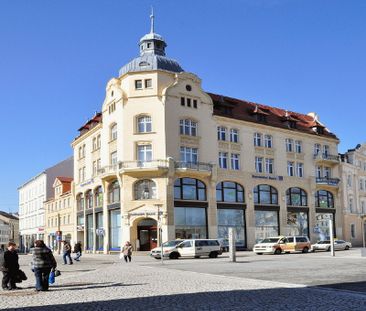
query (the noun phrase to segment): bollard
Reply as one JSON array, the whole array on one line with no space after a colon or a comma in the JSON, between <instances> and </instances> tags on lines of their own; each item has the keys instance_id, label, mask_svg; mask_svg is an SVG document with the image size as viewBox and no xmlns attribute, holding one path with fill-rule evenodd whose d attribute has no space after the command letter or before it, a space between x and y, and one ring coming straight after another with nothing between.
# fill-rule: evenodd
<instances>
[{"instance_id":1,"label":"bollard","mask_svg":"<svg viewBox=\"0 0 366 311\"><path fill-rule=\"evenodd\" d=\"M229 257L231 262L236 262L236 253L235 236L235 228L229 228Z\"/></svg>"},{"instance_id":2,"label":"bollard","mask_svg":"<svg viewBox=\"0 0 366 311\"><path fill-rule=\"evenodd\" d=\"M330 239L331 255L332 256L334 257L335 256L334 245L333 227L333 220L331 219L329 219L329 225Z\"/></svg>"}]
</instances>

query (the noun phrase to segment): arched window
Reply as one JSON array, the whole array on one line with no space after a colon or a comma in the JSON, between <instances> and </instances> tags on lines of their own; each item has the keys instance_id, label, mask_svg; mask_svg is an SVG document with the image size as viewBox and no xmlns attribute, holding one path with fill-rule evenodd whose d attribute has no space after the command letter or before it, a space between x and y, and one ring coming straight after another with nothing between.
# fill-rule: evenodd
<instances>
[{"instance_id":1,"label":"arched window","mask_svg":"<svg viewBox=\"0 0 366 311\"><path fill-rule=\"evenodd\" d=\"M93 208L93 200L92 191L90 190L88 190L85 195L86 207L88 209Z\"/></svg>"},{"instance_id":2,"label":"arched window","mask_svg":"<svg viewBox=\"0 0 366 311\"><path fill-rule=\"evenodd\" d=\"M110 129L110 140L112 141L117 139L117 124L113 124Z\"/></svg>"},{"instance_id":3,"label":"arched window","mask_svg":"<svg viewBox=\"0 0 366 311\"><path fill-rule=\"evenodd\" d=\"M77 210L79 211L83 211L84 209L84 199L82 193L79 193L76 197L77 206Z\"/></svg>"},{"instance_id":4,"label":"arched window","mask_svg":"<svg viewBox=\"0 0 366 311\"><path fill-rule=\"evenodd\" d=\"M334 208L334 205L333 194L328 191L324 190L318 190L315 195L315 205L316 207L325 208Z\"/></svg>"},{"instance_id":5,"label":"arched window","mask_svg":"<svg viewBox=\"0 0 366 311\"><path fill-rule=\"evenodd\" d=\"M193 136L197 136L197 122L190 119L181 119L180 122L180 134L183 135Z\"/></svg>"},{"instance_id":6,"label":"arched window","mask_svg":"<svg viewBox=\"0 0 366 311\"><path fill-rule=\"evenodd\" d=\"M297 187L293 187L286 190L286 199L287 205L294 206L307 206L307 196L306 192L302 189Z\"/></svg>"},{"instance_id":7,"label":"arched window","mask_svg":"<svg viewBox=\"0 0 366 311\"><path fill-rule=\"evenodd\" d=\"M244 203L244 188L239 184L235 182L225 181L217 184L216 189L216 200L219 202L233 202Z\"/></svg>"},{"instance_id":8,"label":"arched window","mask_svg":"<svg viewBox=\"0 0 366 311\"><path fill-rule=\"evenodd\" d=\"M174 186L174 198L180 200L193 200L206 201L206 188L205 184L201 181L196 179L190 178L180 178L175 181Z\"/></svg>"},{"instance_id":9,"label":"arched window","mask_svg":"<svg viewBox=\"0 0 366 311\"><path fill-rule=\"evenodd\" d=\"M94 193L95 201L95 207L102 207L103 205L103 194L102 187L100 186L96 188Z\"/></svg>"},{"instance_id":10,"label":"arched window","mask_svg":"<svg viewBox=\"0 0 366 311\"><path fill-rule=\"evenodd\" d=\"M152 123L151 116L141 116L137 118L137 131L140 133L144 133L153 131L152 130Z\"/></svg>"},{"instance_id":11,"label":"arched window","mask_svg":"<svg viewBox=\"0 0 366 311\"><path fill-rule=\"evenodd\" d=\"M135 200L140 200L155 199L156 197L156 185L154 181L150 180L142 180L137 182L136 182L134 187L135 195Z\"/></svg>"},{"instance_id":12,"label":"arched window","mask_svg":"<svg viewBox=\"0 0 366 311\"><path fill-rule=\"evenodd\" d=\"M118 180L116 180L110 184L108 188L108 192L109 204L116 203L120 202L120 189L119 185Z\"/></svg>"},{"instance_id":13,"label":"arched window","mask_svg":"<svg viewBox=\"0 0 366 311\"><path fill-rule=\"evenodd\" d=\"M269 185L262 184L256 186L253 191L254 197L254 203L257 204L278 204L278 193L277 189Z\"/></svg>"}]
</instances>

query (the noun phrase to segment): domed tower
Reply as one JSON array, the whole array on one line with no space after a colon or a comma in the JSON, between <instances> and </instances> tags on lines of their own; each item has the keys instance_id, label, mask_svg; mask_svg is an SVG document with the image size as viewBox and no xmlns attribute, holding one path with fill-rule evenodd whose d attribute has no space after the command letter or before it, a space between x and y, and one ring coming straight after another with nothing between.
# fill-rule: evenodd
<instances>
[{"instance_id":1,"label":"domed tower","mask_svg":"<svg viewBox=\"0 0 366 311\"><path fill-rule=\"evenodd\" d=\"M142 37L139 42L140 56L135 58L127 64L120 69L119 74L121 76L129 72L135 72L155 70L162 70L179 73L184 71L177 61L166 57L165 50L167 46L166 42L161 35L155 33L154 26L154 16L153 11L150 17L151 21L151 25L150 32Z\"/></svg>"}]
</instances>

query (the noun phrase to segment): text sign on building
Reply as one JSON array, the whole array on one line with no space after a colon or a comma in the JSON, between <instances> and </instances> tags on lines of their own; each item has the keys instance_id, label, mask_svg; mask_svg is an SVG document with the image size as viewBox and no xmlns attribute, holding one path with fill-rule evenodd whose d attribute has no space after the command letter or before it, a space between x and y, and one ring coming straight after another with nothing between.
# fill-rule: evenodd
<instances>
[{"instance_id":1,"label":"text sign on building","mask_svg":"<svg viewBox=\"0 0 366 311\"><path fill-rule=\"evenodd\" d=\"M283 176L268 176L256 175L252 175L252 178L263 179L270 180L274 180L283 181Z\"/></svg>"}]
</instances>

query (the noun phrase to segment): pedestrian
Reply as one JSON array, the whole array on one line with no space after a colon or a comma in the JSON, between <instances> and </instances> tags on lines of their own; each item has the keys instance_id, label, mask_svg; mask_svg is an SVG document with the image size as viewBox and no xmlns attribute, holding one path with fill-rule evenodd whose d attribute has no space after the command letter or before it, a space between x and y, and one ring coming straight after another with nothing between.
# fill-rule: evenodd
<instances>
[{"instance_id":1,"label":"pedestrian","mask_svg":"<svg viewBox=\"0 0 366 311\"><path fill-rule=\"evenodd\" d=\"M62 264L66 265L67 263L67 257L69 260L69 264L72 265L73 263L71 256L71 251L72 249L70 243L67 241L63 241L63 259L64 263Z\"/></svg>"},{"instance_id":2,"label":"pedestrian","mask_svg":"<svg viewBox=\"0 0 366 311\"><path fill-rule=\"evenodd\" d=\"M77 242L74 246L74 253L76 253L76 256L74 258L75 261L80 261L80 257L82 256L82 248L80 240L79 242Z\"/></svg>"},{"instance_id":3,"label":"pedestrian","mask_svg":"<svg viewBox=\"0 0 366 311\"><path fill-rule=\"evenodd\" d=\"M133 248L130 242L128 241L127 240L124 246L123 245L122 251L121 251L124 257L125 262L128 263L126 262L131 262L131 260L132 252Z\"/></svg>"},{"instance_id":4,"label":"pedestrian","mask_svg":"<svg viewBox=\"0 0 366 311\"><path fill-rule=\"evenodd\" d=\"M57 263L53 255L51 250L46 246L43 240L36 240L34 243L34 248L30 249L33 259L32 264L36 280L36 292L43 291L48 291L49 287L49 277L51 270L55 270L57 266Z\"/></svg>"},{"instance_id":5,"label":"pedestrian","mask_svg":"<svg viewBox=\"0 0 366 311\"><path fill-rule=\"evenodd\" d=\"M7 246L7 250L1 252L1 264L0 269L3 273L2 284L2 290L13 290L20 289L15 283L17 275L19 271L19 260L18 255L16 249L16 244L13 242L9 242Z\"/></svg>"}]
</instances>

